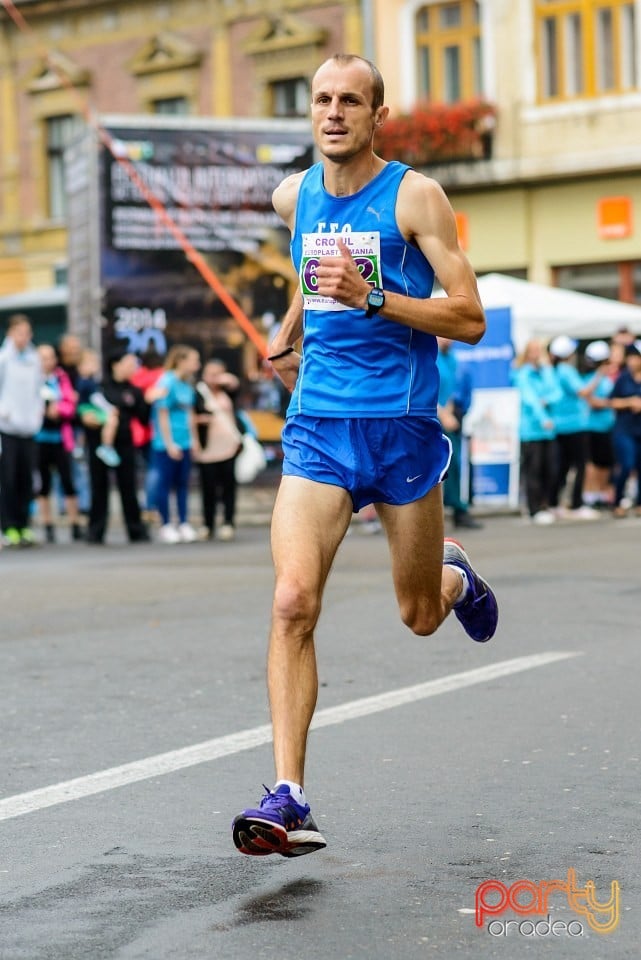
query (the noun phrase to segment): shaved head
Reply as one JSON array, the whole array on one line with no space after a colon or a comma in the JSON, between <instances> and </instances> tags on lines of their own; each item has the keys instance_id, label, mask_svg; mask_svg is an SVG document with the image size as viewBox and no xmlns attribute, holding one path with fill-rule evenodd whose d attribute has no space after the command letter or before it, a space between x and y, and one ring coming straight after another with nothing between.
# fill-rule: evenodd
<instances>
[{"instance_id":1,"label":"shaved head","mask_svg":"<svg viewBox=\"0 0 641 960\"><path fill-rule=\"evenodd\" d=\"M363 64L368 70L371 76L372 92L371 103L373 111L384 105L384 98L385 94L383 77L377 67L370 61L358 55L352 54L339 53L334 55L322 64L319 70L327 64L335 64L339 66L348 66L357 63Z\"/></svg>"}]
</instances>

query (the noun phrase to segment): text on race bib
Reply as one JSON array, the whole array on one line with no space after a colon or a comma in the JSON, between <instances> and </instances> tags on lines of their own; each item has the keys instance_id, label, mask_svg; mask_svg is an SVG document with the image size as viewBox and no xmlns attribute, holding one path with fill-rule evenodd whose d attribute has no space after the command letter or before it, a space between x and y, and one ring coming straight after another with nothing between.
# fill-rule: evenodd
<instances>
[{"instance_id":1,"label":"text on race bib","mask_svg":"<svg viewBox=\"0 0 641 960\"><path fill-rule=\"evenodd\" d=\"M322 296L317 293L317 274L320 257L341 256L341 252L338 246L338 239L342 240L348 248L363 278L374 286L383 287L380 258L380 234L376 232L354 232L337 234L319 233L302 233L302 255L300 273L301 290L303 295L305 309L316 310L345 310L344 306L332 298Z\"/></svg>"}]
</instances>

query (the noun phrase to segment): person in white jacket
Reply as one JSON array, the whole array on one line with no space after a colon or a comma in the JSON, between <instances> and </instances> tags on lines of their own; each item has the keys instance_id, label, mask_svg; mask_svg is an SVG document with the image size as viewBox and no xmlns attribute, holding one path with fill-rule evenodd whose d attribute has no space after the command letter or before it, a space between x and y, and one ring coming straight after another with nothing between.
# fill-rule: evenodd
<instances>
[{"instance_id":1,"label":"person in white jacket","mask_svg":"<svg viewBox=\"0 0 641 960\"><path fill-rule=\"evenodd\" d=\"M22 313L9 317L7 335L0 350L0 523L4 545L12 546L29 545L35 541L29 525L30 504L33 497L33 476L35 451L34 438L42 424L45 399L43 395L44 378L38 354L32 342L32 328L28 317Z\"/></svg>"}]
</instances>

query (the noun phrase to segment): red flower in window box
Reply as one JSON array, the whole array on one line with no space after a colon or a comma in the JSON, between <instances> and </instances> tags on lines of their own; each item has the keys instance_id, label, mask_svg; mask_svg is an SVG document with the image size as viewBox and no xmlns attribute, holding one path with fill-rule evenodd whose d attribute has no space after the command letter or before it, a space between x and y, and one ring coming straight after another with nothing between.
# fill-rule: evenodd
<instances>
[{"instance_id":1,"label":"red flower in window box","mask_svg":"<svg viewBox=\"0 0 641 960\"><path fill-rule=\"evenodd\" d=\"M496 123L497 110L494 105L482 99L475 99L454 104L432 103L419 104L408 114L388 119L376 136L376 149L380 156L387 160L401 160L414 166L420 166L455 160L484 159L490 157L492 136Z\"/></svg>"}]
</instances>

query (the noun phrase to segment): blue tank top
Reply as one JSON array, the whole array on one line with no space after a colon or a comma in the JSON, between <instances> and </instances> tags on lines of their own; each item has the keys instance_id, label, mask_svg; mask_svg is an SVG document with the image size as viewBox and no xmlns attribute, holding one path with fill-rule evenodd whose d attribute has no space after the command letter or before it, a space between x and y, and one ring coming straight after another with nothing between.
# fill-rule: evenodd
<instances>
[{"instance_id":1,"label":"blue tank top","mask_svg":"<svg viewBox=\"0 0 641 960\"><path fill-rule=\"evenodd\" d=\"M315 164L307 171L300 185L291 248L292 259L299 275L305 305L303 353L298 380L287 412L322 417L367 417L436 416L438 390L437 349L435 337L376 315L368 319L363 309L348 308L329 298L319 297L315 291L315 272L319 255L338 255L337 236L344 240L367 281L386 290L417 298L430 297L435 273L419 249L407 243L398 227L395 214L398 189L408 166L391 161L362 189L352 196L334 197L324 189L322 163Z\"/></svg>"}]
</instances>

